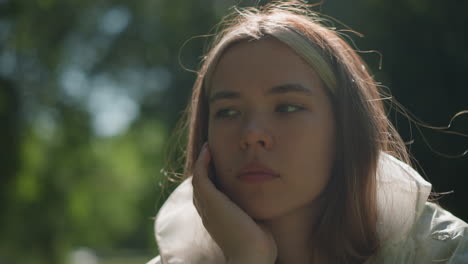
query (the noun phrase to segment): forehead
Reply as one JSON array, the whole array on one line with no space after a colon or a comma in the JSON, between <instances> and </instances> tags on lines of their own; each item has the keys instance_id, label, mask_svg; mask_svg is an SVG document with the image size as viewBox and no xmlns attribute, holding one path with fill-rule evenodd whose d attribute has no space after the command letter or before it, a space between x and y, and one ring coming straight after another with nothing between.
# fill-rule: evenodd
<instances>
[{"instance_id":1,"label":"forehead","mask_svg":"<svg viewBox=\"0 0 468 264\"><path fill-rule=\"evenodd\" d=\"M272 87L287 83L299 83L305 86L314 87L321 86L321 81L312 67L308 64L288 46L278 40L271 38L251 41L244 41L234 44L226 50L219 60L214 70L210 86L210 94L220 90L233 90L241 92L247 89L249 92L258 91L264 91Z\"/></svg>"}]
</instances>

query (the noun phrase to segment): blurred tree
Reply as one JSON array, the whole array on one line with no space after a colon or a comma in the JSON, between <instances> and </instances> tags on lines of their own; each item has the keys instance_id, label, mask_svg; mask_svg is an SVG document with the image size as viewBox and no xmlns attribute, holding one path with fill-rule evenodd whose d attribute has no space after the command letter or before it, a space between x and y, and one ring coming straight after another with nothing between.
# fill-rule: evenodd
<instances>
[{"instance_id":1,"label":"blurred tree","mask_svg":"<svg viewBox=\"0 0 468 264\"><path fill-rule=\"evenodd\" d=\"M170 75L161 58L166 56L164 46L149 34L157 17L148 17L139 24L132 24L133 12L151 11L154 1L141 2L139 6L123 1L5 1L1 3L0 37L2 41L0 60L1 87L0 94L2 127L2 142L1 171L2 179L0 263L64 263L68 251L74 247L84 246L103 251L118 247L154 250L151 217L156 209L158 173L161 166L161 151L167 128L161 121L163 116L158 105L163 92L170 82ZM146 33L150 42L141 41Z\"/></svg>"},{"instance_id":2,"label":"blurred tree","mask_svg":"<svg viewBox=\"0 0 468 264\"><path fill-rule=\"evenodd\" d=\"M0 172L1 176L0 189L0 212L6 212L10 202L10 194L9 190L11 185L14 180L15 174L18 169L20 163L19 150L19 138L17 133L19 129L20 122L19 103L19 96L12 82L4 79L0 79L0 123L3 129L0 129L0 146L2 146L2 151L0 151ZM0 226L5 226L4 217L0 218Z\"/></svg>"}]
</instances>

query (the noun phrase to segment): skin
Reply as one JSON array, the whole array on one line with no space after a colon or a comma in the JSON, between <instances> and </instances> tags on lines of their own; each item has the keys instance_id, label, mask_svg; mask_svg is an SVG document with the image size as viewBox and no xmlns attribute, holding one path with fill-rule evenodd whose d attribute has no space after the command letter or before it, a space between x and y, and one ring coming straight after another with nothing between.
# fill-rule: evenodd
<instances>
[{"instance_id":1,"label":"skin","mask_svg":"<svg viewBox=\"0 0 468 264\"><path fill-rule=\"evenodd\" d=\"M207 229L231 262L248 263L310 263L314 259L310 249L313 244L313 226L320 207L320 195L328 182L335 155L335 124L332 105L320 79L314 70L288 47L275 39L265 39L257 41L241 42L228 49L220 60L213 75L210 94L210 111L208 133L208 144L197 162L194 177L194 201ZM245 166L252 162L258 162L271 169L280 176L268 181L254 184L241 181L237 176ZM214 165L216 181L220 184L218 190L208 179L208 167L211 158ZM254 253L260 249L263 254Z\"/></svg>"},{"instance_id":2,"label":"skin","mask_svg":"<svg viewBox=\"0 0 468 264\"><path fill-rule=\"evenodd\" d=\"M205 144L195 165L194 172L192 179L193 189L193 201L205 227L215 241L223 252L228 264L273 264L277 258L277 250L275 242L272 235L264 225L257 223L233 202L222 192L217 189L209 178L208 167L211 159L211 155L207 144Z\"/></svg>"}]
</instances>

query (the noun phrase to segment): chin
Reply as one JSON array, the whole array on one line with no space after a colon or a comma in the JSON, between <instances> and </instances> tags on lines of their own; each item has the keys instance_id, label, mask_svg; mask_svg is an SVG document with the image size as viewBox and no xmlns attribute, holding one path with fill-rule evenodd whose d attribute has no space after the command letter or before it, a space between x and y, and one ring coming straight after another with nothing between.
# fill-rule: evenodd
<instances>
[{"instance_id":1,"label":"chin","mask_svg":"<svg viewBox=\"0 0 468 264\"><path fill-rule=\"evenodd\" d=\"M250 206L252 205L245 207L241 207L247 214L255 220L260 221L264 221L273 219L280 216L282 214L278 207L274 206L273 207L262 205L264 206Z\"/></svg>"},{"instance_id":2,"label":"chin","mask_svg":"<svg viewBox=\"0 0 468 264\"><path fill-rule=\"evenodd\" d=\"M226 193L226 195L248 215L255 220L267 220L276 218L287 212L287 208L284 208L284 204L279 200L275 200L271 195L263 195L258 192L252 195L247 195L244 193L239 193L227 191L223 187L222 191ZM283 204L283 208L279 205Z\"/></svg>"}]
</instances>

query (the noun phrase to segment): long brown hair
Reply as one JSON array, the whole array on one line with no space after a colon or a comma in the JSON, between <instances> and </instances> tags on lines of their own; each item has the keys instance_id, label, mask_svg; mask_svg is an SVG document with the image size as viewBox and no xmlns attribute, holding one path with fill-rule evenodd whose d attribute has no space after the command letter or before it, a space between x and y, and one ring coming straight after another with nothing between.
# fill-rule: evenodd
<instances>
[{"instance_id":1,"label":"long brown hair","mask_svg":"<svg viewBox=\"0 0 468 264\"><path fill-rule=\"evenodd\" d=\"M309 9L308 5L276 2L261 7L238 10L223 20L220 33L216 34L212 47L205 57L193 88L192 100L188 110L188 139L184 172L185 177L189 176L203 144L208 138L208 117L209 109L207 97L210 76L219 58L227 48L241 41L249 40L253 41L268 37L276 38L286 44L314 68L325 84L334 108L337 134L336 160L333 169L331 178L323 194L325 205L317 229L317 241L322 241L314 249L323 259L332 263L362 263L378 252L380 246L376 228L377 223L376 174L378 160L381 152L387 152L409 164L409 157L404 143L386 116L382 96L362 59L346 42L337 31L324 26L320 17Z\"/></svg>"}]
</instances>

